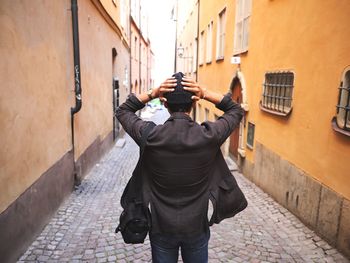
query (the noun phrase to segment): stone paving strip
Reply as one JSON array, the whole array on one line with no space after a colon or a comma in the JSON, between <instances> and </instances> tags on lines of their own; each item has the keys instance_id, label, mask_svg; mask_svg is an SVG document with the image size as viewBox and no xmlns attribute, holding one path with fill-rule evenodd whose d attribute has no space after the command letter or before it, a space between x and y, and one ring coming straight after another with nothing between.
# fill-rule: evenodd
<instances>
[{"instance_id":1,"label":"stone paving strip","mask_svg":"<svg viewBox=\"0 0 350 263\"><path fill-rule=\"evenodd\" d=\"M137 161L138 155L138 146L126 135L126 145L122 148L114 147L91 171L65 202L61 206L53 218L23 255L18 262L114 262L122 263L131 262L151 262L150 244L148 238L144 244L134 245L124 244L121 235L113 233L117 225L119 216L122 210L119 203L120 197L129 177ZM247 197L249 203L248 208L234 218L227 219L211 228L211 238L209 242L209 263L226 262L339 262L350 262L335 249L304 225L293 215L239 173L235 172L234 175Z\"/></svg>"}]
</instances>

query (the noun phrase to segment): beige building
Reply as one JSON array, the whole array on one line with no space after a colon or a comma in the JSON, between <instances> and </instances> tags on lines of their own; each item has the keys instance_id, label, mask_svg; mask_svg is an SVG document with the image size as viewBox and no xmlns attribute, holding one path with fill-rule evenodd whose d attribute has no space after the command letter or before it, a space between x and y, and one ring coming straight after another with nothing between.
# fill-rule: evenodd
<instances>
[{"instance_id":1,"label":"beige building","mask_svg":"<svg viewBox=\"0 0 350 263\"><path fill-rule=\"evenodd\" d=\"M350 177L348 162L350 154L350 30L348 24L348 15L350 11L350 2L346 0L316 1L274 1L244 0L192 1L178 0L178 13L184 15L178 17L178 27L177 42L182 44L182 56L177 56L177 70L192 74L194 70L188 69L188 59L197 57L196 69L198 81L209 88L224 93L231 91L233 99L241 104L247 113L239 128L230 136L222 150L239 164L242 173L296 215L306 224L344 253L350 256ZM196 121L214 120L222 113L205 101L201 101L197 107ZM198 38L198 54L190 45ZM195 13L199 13L198 23L195 23Z\"/></svg>"},{"instance_id":2,"label":"beige building","mask_svg":"<svg viewBox=\"0 0 350 263\"><path fill-rule=\"evenodd\" d=\"M130 92L131 77L130 62L130 4L128 0L82 0L38 1L2 0L0 4L0 78L1 82L0 111L1 126L0 181L0 262L14 261L40 231L61 203L72 191L75 183L79 183L89 170L114 143L118 136L120 127L114 117L113 108L123 101ZM150 82L146 74L141 81Z\"/></svg>"},{"instance_id":3,"label":"beige building","mask_svg":"<svg viewBox=\"0 0 350 263\"><path fill-rule=\"evenodd\" d=\"M133 0L131 1L130 32L130 45L131 84L131 92L137 94L144 92L151 88L153 84L152 68L154 56L151 49L151 44L149 39L148 16L145 6L148 1Z\"/></svg>"}]
</instances>

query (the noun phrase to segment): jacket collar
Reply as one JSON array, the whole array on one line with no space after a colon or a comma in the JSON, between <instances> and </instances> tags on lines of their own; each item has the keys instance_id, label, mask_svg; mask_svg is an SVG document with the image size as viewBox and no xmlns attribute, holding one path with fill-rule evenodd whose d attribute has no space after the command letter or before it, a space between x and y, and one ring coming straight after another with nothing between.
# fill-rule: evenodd
<instances>
[{"instance_id":1,"label":"jacket collar","mask_svg":"<svg viewBox=\"0 0 350 263\"><path fill-rule=\"evenodd\" d=\"M191 121L193 121L191 117L185 113L183 112L175 112L173 113L172 113L170 117L169 117L167 121L171 121L175 119L185 119Z\"/></svg>"}]
</instances>

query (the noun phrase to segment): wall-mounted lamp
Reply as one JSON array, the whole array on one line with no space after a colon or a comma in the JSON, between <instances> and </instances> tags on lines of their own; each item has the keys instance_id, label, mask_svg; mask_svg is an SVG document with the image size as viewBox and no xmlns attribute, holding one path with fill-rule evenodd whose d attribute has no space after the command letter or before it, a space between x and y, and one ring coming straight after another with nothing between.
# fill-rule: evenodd
<instances>
[{"instance_id":1,"label":"wall-mounted lamp","mask_svg":"<svg viewBox=\"0 0 350 263\"><path fill-rule=\"evenodd\" d=\"M194 58L192 56L186 57L182 56L184 55L184 47L183 49L181 42L180 45L177 49L177 53L179 58L187 59L186 58L190 59Z\"/></svg>"},{"instance_id":2,"label":"wall-mounted lamp","mask_svg":"<svg viewBox=\"0 0 350 263\"><path fill-rule=\"evenodd\" d=\"M180 47L178 47L177 51L178 53L178 57L182 58L184 54L184 49L180 43Z\"/></svg>"}]
</instances>

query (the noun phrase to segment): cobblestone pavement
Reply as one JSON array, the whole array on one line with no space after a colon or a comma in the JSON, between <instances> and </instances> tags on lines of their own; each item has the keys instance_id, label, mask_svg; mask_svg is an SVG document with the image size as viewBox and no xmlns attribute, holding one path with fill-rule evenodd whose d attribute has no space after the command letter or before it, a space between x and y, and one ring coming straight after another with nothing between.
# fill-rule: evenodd
<instances>
[{"instance_id":1,"label":"cobblestone pavement","mask_svg":"<svg viewBox=\"0 0 350 263\"><path fill-rule=\"evenodd\" d=\"M138 155L138 147L130 138L126 136L126 145L122 148L115 147L94 167L81 184L62 205L50 222L23 255L18 262L151 262L150 244L148 238L144 244L136 245L128 245L124 244L120 234L114 233L121 210L119 200L124 187L137 161ZM294 216L274 201L266 194L240 174L235 172L235 176L247 197L249 204L248 208L234 218L227 219L211 228L211 238L209 244L209 263L224 262L350 262L312 231L306 227ZM165 112L161 110L154 116L158 116L157 123L166 117Z\"/></svg>"}]
</instances>

